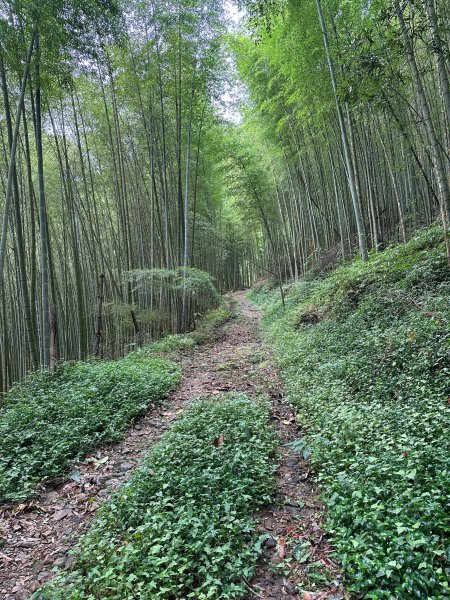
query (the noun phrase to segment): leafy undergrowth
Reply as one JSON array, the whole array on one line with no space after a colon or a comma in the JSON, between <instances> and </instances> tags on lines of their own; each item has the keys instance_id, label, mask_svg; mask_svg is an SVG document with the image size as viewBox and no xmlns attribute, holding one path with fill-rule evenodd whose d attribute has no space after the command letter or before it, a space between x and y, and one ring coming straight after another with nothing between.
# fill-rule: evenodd
<instances>
[{"instance_id":1,"label":"leafy undergrowth","mask_svg":"<svg viewBox=\"0 0 450 600\"><path fill-rule=\"evenodd\" d=\"M219 307L205 314L196 332L185 335L171 335L140 348L121 360L105 362L61 363L54 373L40 371L32 374L11 389L0 407L0 502L18 501L32 496L39 481L63 475L71 463L82 458L90 449L101 444L120 440L129 424L152 404L160 403L170 390L174 388L181 378L181 371L169 358L175 360L183 353L214 338L218 329L235 314L235 308L230 301L223 301Z\"/></svg>"},{"instance_id":2,"label":"leafy undergrowth","mask_svg":"<svg viewBox=\"0 0 450 600\"><path fill-rule=\"evenodd\" d=\"M347 579L349 592L365 598L440 599L450 597L449 539L450 527L448 500L450 492L450 410L449 387L450 275L439 230L434 229L418 234L408 245L395 247L372 257L366 266L358 259L320 280L290 286L286 299L287 309L283 312L277 292L262 288L252 297L265 307L265 327L275 346L288 395L296 407L305 430L304 446L312 453L312 459L321 481L328 510L328 528Z\"/></svg>"},{"instance_id":3,"label":"leafy undergrowth","mask_svg":"<svg viewBox=\"0 0 450 600\"><path fill-rule=\"evenodd\" d=\"M224 302L217 308L212 310L205 314L196 330L190 334L189 334L196 344L203 344L215 340L222 327L231 319L237 315L239 307L236 302L229 298L226 298Z\"/></svg>"},{"instance_id":4,"label":"leafy undergrowth","mask_svg":"<svg viewBox=\"0 0 450 600\"><path fill-rule=\"evenodd\" d=\"M145 346L135 351L130 355L152 357L159 357L163 356L172 358L176 358L181 353L190 351L198 345L213 341L221 327L236 315L237 307L231 300L225 299L218 307L207 312L201 320L196 330L186 334L172 334Z\"/></svg>"},{"instance_id":5,"label":"leafy undergrowth","mask_svg":"<svg viewBox=\"0 0 450 600\"><path fill-rule=\"evenodd\" d=\"M160 358L148 358L134 354L123 360L107 362L88 362L59 365L55 373L44 371L34 373L10 390L0 410L0 501L17 501L32 495L37 482L45 478L52 478L64 474L70 463L83 457L89 449L100 444L119 440L132 420L153 404L159 403L163 398L178 382L181 376L180 370L173 362Z\"/></svg>"},{"instance_id":6,"label":"leafy undergrowth","mask_svg":"<svg viewBox=\"0 0 450 600\"><path fill-rule=\"evenodd\" d=\"M176 356L183 352L191 350L196 346L195 340L188 335L176 334L171 334L155 342L144 346L133 353L137 356L156 357L161 356L174 355Z\"/></svg>"},{"instance_id":7,"label":"leafy undergrowth","mask_svg":"<svg viewBox=\"0 0 450 600\"><path fill-rule=\"evenodd\" d=\"M81 540L75 552L75 562L72 571L60 573L53 582L35 594L34 599L57 600L106 598L125 600L134 598L171 599L179 598L200 600L238 598L246 591L242 580L250 578L260 550L260 543L255 535L252 513L269 500L273 487L275 436L268 423L269 405L265 399L251 400L243 394L235 393L212 399L202 399L190 405L185 414L153 449L129 482L101 510L92 528Z\"/></svg>"}]
</instances>

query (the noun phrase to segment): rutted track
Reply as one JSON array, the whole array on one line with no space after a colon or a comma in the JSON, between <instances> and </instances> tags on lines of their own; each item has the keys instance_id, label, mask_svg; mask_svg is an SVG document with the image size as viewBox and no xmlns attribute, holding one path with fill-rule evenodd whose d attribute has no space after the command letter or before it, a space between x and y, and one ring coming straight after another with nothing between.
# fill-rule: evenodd
<instances>
[{"instance_id":1,"label":"rutted track","mask_svg":"<svg viewBox=\"0 0 450 600\"><path fill-rule=\"evenodd\" d=\"M78 464L74 464L70 480L42 489L40 495L31 501L18 505L5 506L0 509L3 544L0 548L0 599L15 600L28 598L38 587L51 578L53 568L70 566L69 552L81 534L88 526L100 505L127 480L141 457L182 412L186 402L197 397L218 394L230 391L243 391L251 395L268 393L273 401L272 417L283 444L299 436L293 412L283 396L282 389L268 352L258 337L259 312L245 298L243 292L234 295L242 313L216 331L208 342L179 357L183 371L183 380L177 390L170 395L159 409L151 409L131 427L121 443L104 447ZM277 504L260 513L260 531L272 537L266 544L265 555L254 581L249 583L250 597L274 598L297 597L295 568L288 580L276 566L291 554L290 540L297 535L307 535L317 540L317 556L325 557L328 550L321 531L318 505L313 503L314 488L307 480L307 468L289 448L283 447L281 468L279 474ZM332 590L328 590L319 597L326 598Z\"/></svg>"}]
</instances>

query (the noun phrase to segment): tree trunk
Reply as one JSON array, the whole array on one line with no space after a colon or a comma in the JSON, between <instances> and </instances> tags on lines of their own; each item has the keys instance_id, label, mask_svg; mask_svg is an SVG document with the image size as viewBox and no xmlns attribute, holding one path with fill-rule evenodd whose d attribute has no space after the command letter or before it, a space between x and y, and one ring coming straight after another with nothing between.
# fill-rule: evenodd
<instances>
[{"instance_id":1,"label":"tree trunk","mask_svg":"<svg viewBox=\"0 0 450 600\"><path fill-rule=\"evenodd\" d=\"M18 104L9 162L7 182L7 188L4 206L4 210L0 243L0 286L2 286L3 274L6 252L6 248L7 230L9 217L10 207L12 199L13 183L15 168L15 161L19 131L21 117L29 71L30 63L34 46L37 41L37 35L33 32L25 66Z\"/></svg>"},{"instance_id":2,"label":"tree trunk","mask_svg":"<svg viewBox=\"0 0 450 600\"><path fill-rule=\"evenodd\" d=\"M330 74L333 91L335 98L336 105L346 165L348 182L351 194L358 236L359 247L362 259L366 261L368 257L366 237L356 185L356 180L351 156L348 136L341 104L338 93L334 65L329 46L327 29L322 9L321 0L316 0L316 5L323 37L323 42Z\"/></svg>"},{"instance_id":3,"label":"tree trunk","mask_svg":"<svg viewBox=\"0 0 450 600\"><path fill-rule=\"evenodd\" d=\"M447 115L447 124L450 125L450 92L449 81L442 42L439 32L438 21L435 7L434 0L425 0L425 7L428 18L432 42L432 46L435 57L439 78L439 83L443 101Z\"/></svg>"},{"instance_id":4,"label":"tree trunk","mask_svg":"<svg viewBox=\"0 0 450 600\"><path fill-rule=\"evenodd\" d=\"M48 367L50 363L50 334L49 311L49 262L48 249L49 243L47 225L43 159L42 136L41 90L40 71L40 35L38 31L36 35L36 89L35 93L36 115L36 129L35 133L38 171L39 195L40 242L41 291L42 299L42 361L44 367Z\"/></svg>"},{"instance_id":5,"label":"tree trunk","mask_svg":"<svg viewBox=\"0 0 450 600\"><path fill-rule=\"evenodd\" d=\"M53 302L50 309L50 368L53 372L56 366L58 358L58 338L57 315L57 311L56 306Z\"/></svg>"}]
</instances>

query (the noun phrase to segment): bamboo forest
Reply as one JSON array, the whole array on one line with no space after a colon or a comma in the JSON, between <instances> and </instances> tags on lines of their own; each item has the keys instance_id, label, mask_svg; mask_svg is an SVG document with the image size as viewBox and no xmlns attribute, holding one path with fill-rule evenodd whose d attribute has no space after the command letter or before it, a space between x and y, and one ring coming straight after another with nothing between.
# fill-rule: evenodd
<instances>
[{"instance_id":1,"label":"bamboo forest","mask_svg":"<svg viewBox=\"0 0 450 600\"><path fill-rule=\"evenodd\" d=\"M450 600L450 0L0 0L0 600L257 600Z\"/></svg>"}]
</instances>

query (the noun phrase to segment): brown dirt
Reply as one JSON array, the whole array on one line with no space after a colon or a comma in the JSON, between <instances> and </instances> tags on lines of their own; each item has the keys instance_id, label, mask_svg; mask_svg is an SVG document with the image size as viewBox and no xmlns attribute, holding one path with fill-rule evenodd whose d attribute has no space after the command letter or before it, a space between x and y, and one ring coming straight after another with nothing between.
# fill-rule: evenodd
<instances>
[{"instance_id":1,"label":"brown dirt","mask_svg":"<svg viewBox=\"0 0 450 600\"><path fill-rule=\"evenodd\" d=\"M156 409L152 409L134 423L121 443L102 447L72 468L71 478L40 487L38 495L27 503L0 506L0 580L0 600L21 600L29 597L38 587L51 578L53 568L71 566L69 551L94 517L99 506L128 479L142 456L181 413L186 402L196 397L218 394L228 391L244 391L251 395L267 392L273 400L272 419L282 441L282 461L277 480L277 502L259 513L259 531L270 535L255 577L249 584L249 598L281 599L286 598L310 600L318 598L342 598L336 566L329 557L330 549L321 526L323 513L310 472L308 462L304 461L285 444L301 436L293 411L285 397L268 349L262 343L257 333L260 314L240 292L233 296L240 305L242 314L219 330L208 342L179 357L184 375L181 385ZM304 564L295 560L293 552L303 542L311 542L311 556ZM326 572L331 583L314 583L314 576Z\"/></svg>"}]
</instances>

